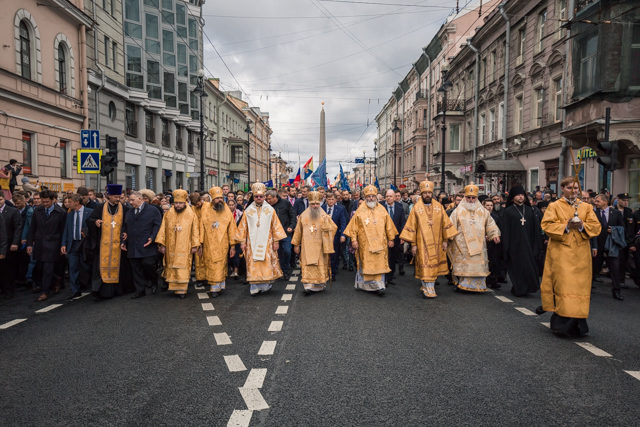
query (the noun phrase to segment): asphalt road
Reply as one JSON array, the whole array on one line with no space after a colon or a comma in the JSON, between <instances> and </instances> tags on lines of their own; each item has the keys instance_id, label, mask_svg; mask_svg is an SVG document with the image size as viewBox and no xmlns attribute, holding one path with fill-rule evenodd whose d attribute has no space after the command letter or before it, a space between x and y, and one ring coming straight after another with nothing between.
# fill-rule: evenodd
<instances>
[{"instance_id":1,"label":"asphalt road","mask_svg":"<svg viewBox=\"0 0 640 427\"><path fill-rule=\"evenodd\" d=\"M424 301L418 293L418 282L407 274L382 297L353 289L353 273L342 272L326 293L304 296L300 281L278 282L270 293L251 298L246 285L231 281L224 295L214 300L191 288L185 301L163 293L132 301L126 296L97 303L89 296L67 303L61 294L44 303L35 303L30 293L0 304L0 390L0 414L3 425L266 425L339 426L358 425L637 425L640 414L640 288L624 289L625 302L613 301L607 283L597 284L592 297L589 338L578 340L556 338L543 323L550 318L531 313L539 303L539 297L517 298L510 295L507 285L493 294L458 294L445 284L437 286L438 299ZM14 319L27 319L9 326Z\"/></svg>"}]
</instances>

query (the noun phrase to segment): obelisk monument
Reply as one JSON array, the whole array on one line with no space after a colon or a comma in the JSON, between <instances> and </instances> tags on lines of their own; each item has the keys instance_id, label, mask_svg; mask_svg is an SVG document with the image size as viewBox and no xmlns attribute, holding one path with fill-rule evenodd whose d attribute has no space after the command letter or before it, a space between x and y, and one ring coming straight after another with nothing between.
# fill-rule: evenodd
<instances>
[{"instance_id":1,"label":"obelisk monument","mask_svg":"<svg viewBox=\"0 0 640 427\"><path fill-rule=\"evenodd\" d=\"M322 107L320 115L320 128L319 151L319 155L318 164L319 166L326 157L326 144L325 123L325 119L324 102L322 102Z\"/></svg>"}]
</instances>

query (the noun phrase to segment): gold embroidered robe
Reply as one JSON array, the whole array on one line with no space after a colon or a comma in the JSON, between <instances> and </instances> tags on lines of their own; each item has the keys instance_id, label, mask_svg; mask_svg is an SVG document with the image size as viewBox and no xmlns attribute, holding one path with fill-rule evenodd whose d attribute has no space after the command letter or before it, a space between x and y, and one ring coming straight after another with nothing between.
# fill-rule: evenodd
<instances>
[{"instance_id":1,"label":"gold embroidered robe","mask_svg":"<svg viewBox=\"0 0 640 427\"><path fill-rule=\"evenodd\" d=\"M206 271L203 256L196 253L193 257L195 265L195 281L202 281L206 280ZM197 216L199 223L201 219L201 214L202 206L200 207L191 206L191 208Z\"/></svg>"},{"instance_id":2,"label":"gold embroidered robe","mask_svg":"<svg viewBox=\"0 0 640 427\"><path fill-rule=\"evenodd\" d=\"M266 202L259 208L253 203L245 209L244 213L238 226L237 241L246 245L244 255L247 273L247 281L254 284L269 283L279 278L283 275L280 265L277 252L273 250L273 243L286 238L286 234L274 209ZM251 244L250 234L258 230L250 230L249 217L262 227L268 227L268 236L264 243L264 260L258 260L254 259L254 249ZM267 223L265 212L271 211L270 220Z\"/></svg>"},{"instance_id":3,"label":"gold embroidered robe","mask_svg":"<svg viewBox=\"0 0 640 427\"><path fill-rule=\"evenodd\" d=\"M398 233L393 221L384 207L376 202L376 206L373 210L364 203L360 205L344 231L345 235L358 242L359 247L355 256L359 270L362 270L363 281L380 281L382 274L390 272L388 261L388 242L394 239Z\"/></svg>"},{"instance_id":4,"label":"gold embroidered robe","mask_svg":"<svg viewBox=\"0 0 640 427\"><path fill-rule=\"evenodd\" d=\"M118 203L117 212L113 215L110 214L108 208L109 202L103 204L102 222L100 241L100 272L101 278L104 283L119 283L121 252L121 234L124 216L124 209L122 204Z\"/></svg>"},{"instance_id":5,"label":"gold embroidered robe","mask_svg":"<svg viewBox=\"0 0 640 427\"><path fill-rule=\"evenodd\" d=\"M292 245L297 246L301 246L300 258L301 272L301 282L308 284L323 284L329 281L330 277L330 262L329 258L330 254L334 252L333 242L337 227L330 217L321 209L319 209L320 217L314 220L311 216L311 210L307 208L299 217L292 239Z\"/></svg>"},{"instance_id":6,"label":"gold embroidered robe","mask_svg":"<svg viewBox=\"0 0 640 427\"><path fill-rule=\"evenodd\" d=\"M222 282L226 279L228 272L229 248L236 243L237 228L232 214L226 205L221 212L217 212L213 207L212 202L204 202L201 208L200 232L202 243L202 257L205 271L204 275L207 282L211 285Z\"/></svg>"},{"instance_id":7,"label":"gold embroidered robe","mask_svg":"<svg viewBox=\"0 0 640 427\"><path fill-rule=\"evenodd\" d=\"M452 243L448 245L448 254L452 264L452 275L460 277L485 277L489 275L487 247L486 240L500 236L500 230L488 211L477 201L471 211L465 208L463 202L453 211L450 218L453 225L458 232Z\"/></svg>"},{"instance_id":8,"label":"gold embroidered robe","mask_svg":"<svg viewBox=\"0 0 640 427\"><path fill-rule=\"evenodd\" d=\"M592 259L589 239L599 235L601 230L601 225L591 205L586 203L579 203L578 214L584 225L583 231L573 230L567 232L566 227L569 220L574 216L575 209L566 200L562 199L549 204L541 223L541 228L549 238L541 287L541 297L543 309L565 317L578 318L587 318L589 313L592 276Z\"/></svg>"},{"instance_id":9,"label":"gold embroidered robe","mask_svg":"<svg viewBox=\"0 0 640 427\"><path fill-rule=\"evenodd\" d=\"M434 282L438 276L448 274L446 253L442 248L443 240L448 240L459 234L452 223L443 206L433 199L430 205L425 205L420 198L411 211L401 234L400 239L417 246L417 252L414 260L415 266L415 278L427 282Z\"/></svg>"},{"instance_id":10,"label":"gold embroidered robe","mask_svg":"<svg viewBox=\"0 0 640 427\"><path fill-rule=\"evenodd\" d=\"M191 252L192 248L200 246L200 223L196 215L188 205L180 214L172 206L163 217L162 223L155 240L155 242L165 247L164 261L164 271L163 276L169 285L169 290L176 291L186 291L189 283L191 270Z\"/></svg>"}]
</instances>

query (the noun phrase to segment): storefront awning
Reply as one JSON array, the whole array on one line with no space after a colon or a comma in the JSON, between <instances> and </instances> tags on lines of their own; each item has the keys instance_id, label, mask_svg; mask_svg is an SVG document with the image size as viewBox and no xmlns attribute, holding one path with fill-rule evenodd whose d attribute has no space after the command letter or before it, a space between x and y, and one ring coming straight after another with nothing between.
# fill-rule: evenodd
<instances>
[{"instance_id":1,"label":"storefront awning","mask_svg":"<svg viewBox=\"0 0 640 427\"><path fill-rule=\"evenodd\" d=\"M509 159L505 160L482 160L478 161L476 171L478 173L486 173L490 172L497 173L524 172L525 169L521 162L517 159Z\"/></svg>"}]
</instances>

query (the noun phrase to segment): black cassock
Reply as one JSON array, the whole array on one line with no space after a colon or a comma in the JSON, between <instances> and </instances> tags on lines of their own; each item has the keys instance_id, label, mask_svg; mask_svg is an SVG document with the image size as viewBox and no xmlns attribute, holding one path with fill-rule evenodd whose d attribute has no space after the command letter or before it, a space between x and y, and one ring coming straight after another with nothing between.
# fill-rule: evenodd
<instances>
[{"instance_id":1,"label":"black cassock","mask_svg":"<svg viewBox=\"0 0 640 427\"><path fill-rule=\"evenodd\" d=\"M540 217L532 206L525 205L519 206L512 204L506 208L502 214L502 239L504 254L508 272L512 285L511 293L516 296L524 296L539 290L539 277L536 257L541 248L541 238Z\"/></svg>"}]
</instances>

